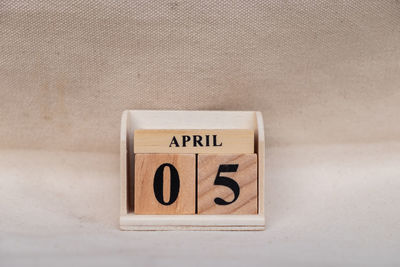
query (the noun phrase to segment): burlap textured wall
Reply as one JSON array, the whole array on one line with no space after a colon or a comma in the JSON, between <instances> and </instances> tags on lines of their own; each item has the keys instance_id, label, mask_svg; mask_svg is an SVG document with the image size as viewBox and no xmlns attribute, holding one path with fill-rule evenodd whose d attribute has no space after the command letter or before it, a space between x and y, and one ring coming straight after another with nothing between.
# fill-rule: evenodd
<instances>
[{"instance_id":1,"label":"burlap textured wall","mask_svg":"<svg viewBox=\"0 0 400 267\"><path fill-rule=\"evenodd\" d=\"M15 147L80 150L118 151L120 115L124 109L194 109L261 110L264 115L268 145L320 143L400 141L400 0L366 1L197 1L193 0L181 1L68 1L54 0L32 1L2 1L0 3L0 147Z\"/></svg>"}]
</instances>

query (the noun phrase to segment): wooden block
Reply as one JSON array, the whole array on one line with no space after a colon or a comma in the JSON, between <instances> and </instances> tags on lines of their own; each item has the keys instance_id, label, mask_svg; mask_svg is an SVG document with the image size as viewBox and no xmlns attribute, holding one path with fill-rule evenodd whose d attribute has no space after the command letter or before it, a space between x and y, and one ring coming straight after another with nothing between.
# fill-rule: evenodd
<instances>
[{"instance_id":1,"label":"wooden block","mask_svg":"<svg viewBox=\"0 0 400 267\"><path fill-rule=\"evenodd\" d=\"M257 174L257 154L200 154L198 158L198 214L257 214L258 189Z\"/></svg>"},{"instance_id":2,"label":"wooden block","mask_svg":"<svg viewBox=\"0 0 400 267\"><path fill-rule=\"evenodd\" d=\"M134 210L135 214L195 214L195 180L196 156L192 154L135 154L134 200Z\"/></svg>"},{"instance_id":3,"label":"wooden block","mask_svg":"<svg viewBox=\"0 0 400 267\"><path fill-rule=\"evenodd\" d=\"M208 154L213 153L254 153L254 131L247 129L227 129L223 130L219 129L211 130L175 130L165 129L161 130L147 129L134 130L134 153L204 153Z\"/></svg>"}]
</instances>

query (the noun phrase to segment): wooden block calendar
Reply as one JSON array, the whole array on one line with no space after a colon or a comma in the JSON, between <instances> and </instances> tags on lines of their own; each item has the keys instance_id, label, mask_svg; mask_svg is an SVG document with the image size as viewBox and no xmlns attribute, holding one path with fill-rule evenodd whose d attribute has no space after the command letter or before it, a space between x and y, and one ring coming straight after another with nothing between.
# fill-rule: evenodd
<instances>
[{"instance_id":1,"label":"wooden block calendar","mask_svg":"<svg viewBox=\"0 0 400 267\"><path fill-rule=\"evenodd\" d=\"M124 230L263 230L265 226L264 205L264 137L262 115L258 112L226 111L164 111L132 110L123 112L121 127L121 205L120 228Z\"/></svg>"}]
</instances>

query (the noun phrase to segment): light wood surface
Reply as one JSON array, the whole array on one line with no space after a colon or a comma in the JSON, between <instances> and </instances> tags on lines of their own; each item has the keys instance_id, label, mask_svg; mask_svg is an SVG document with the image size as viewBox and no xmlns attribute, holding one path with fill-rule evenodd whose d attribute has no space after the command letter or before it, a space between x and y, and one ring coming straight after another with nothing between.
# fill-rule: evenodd
<instances>
[{"instance_id":1,"label":"light wood surface","mask_svg":"<svg viewBox=\"0 0 400 267\"><path fill-rule=\"evenodd\" d=\"M135 154L135 171L134 194L134 212L137 214L195 214L195 155L191 154ZM164 201L164 204L157 200L154 187L153 188L156 173L158 168L164 164L172 164L176 169L179 176L179 191L176 199L173 203L168 204L171 197L171 171L170 167L165 167L161 172L163 175L163 187L161 200Z\"/></svg>"},{"instance_id":2,"label":"light wood surface","mask_svg":"<svg viewBox=\"0 0 400 267\"><path fill-rule=\"evenodd\" d=\"M134 153L219 153L254 153L254 131L247 129L180 129L176 130L170 129L142 129L134 131Z\"/></svg>"},{"instance_id":3,"label":"light wood surface","mask_svg":"<svg viewBox=\"0 0 400 267\"><path fill-rule=\"evenodd\" d=\"M257 162L257 154L202 154L198 156L198 214L257 214ZM215 185L219 168L222 164L226 166L237 166L237 170L229 172L223 171L219 173L219 179L233 179L239 186L238 196L236 200L232 189L224 185ZM217 197L224 200L226 205L220 205L215 202ZM234 202L227 204L233 200Z\"/></svg>"},{"instance_id":4,"label":"light wood surface","mask_svg":"<svg viewBox=\"0 0 400 267\"><path fill-rule=\"evenodd\" d=\"M255 133L255 137L257 141L257 146L258 168L258 214L265 216L264 204L265 192L265 156L266 158L265 151L265 141L264 126L262 114L260 112L256 112L255 114L258 127Z\"/></svg>"},{"instance_id":5,"label":"light wood surface","mask_svg":"<svg viewBox=\"0 0 400 267\"><path fill-rule=\"evenodd\" d=\"M123 230L199 230L237 230L244 231L265 230L265 218L261 215L137 215L129 214L125 216L121 216L120 221L120 228Z\"/></svg>"},{"instance_id":6,"label":"light wood surface","mask_svg":"<svg viewBox=\"0 0 400 267\"><path fill-rule=\"evenodd\" d=\"M128 123L128 115L129 113L125 111L122 115L121 120L120 146L120 202L120 215L128 215L127 190L128 186L127 185L128 178L127 173L128 165L127 163L128 159L127 155L128 151L127 138L128 133L127 129Z\"/></svg>"}]
</instances>

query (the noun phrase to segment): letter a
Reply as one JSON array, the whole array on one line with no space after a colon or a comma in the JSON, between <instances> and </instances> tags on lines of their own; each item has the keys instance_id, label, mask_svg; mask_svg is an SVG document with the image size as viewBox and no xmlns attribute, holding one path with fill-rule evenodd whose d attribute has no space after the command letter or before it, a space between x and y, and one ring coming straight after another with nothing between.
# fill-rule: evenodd
<instances>
[{"instance_id":1,"label":"letter a","mask_svg":"<svg viewBox=\"0 0 400 267\"><path fill-rule=\"evenodd\" d=\"M170 148L174 143L175 147L179 147L179 145L177 141L175 136L174 135L169 146Z\"/></svg>"}]
</instances>

